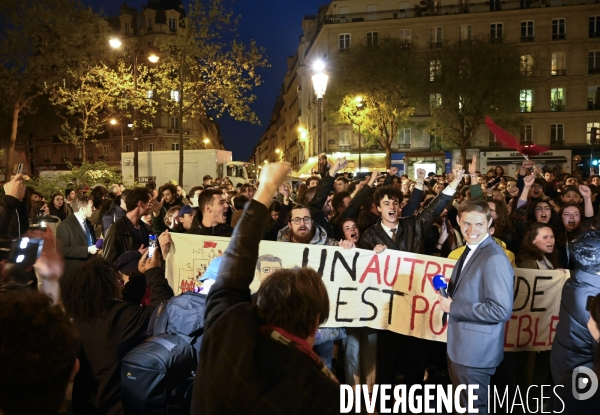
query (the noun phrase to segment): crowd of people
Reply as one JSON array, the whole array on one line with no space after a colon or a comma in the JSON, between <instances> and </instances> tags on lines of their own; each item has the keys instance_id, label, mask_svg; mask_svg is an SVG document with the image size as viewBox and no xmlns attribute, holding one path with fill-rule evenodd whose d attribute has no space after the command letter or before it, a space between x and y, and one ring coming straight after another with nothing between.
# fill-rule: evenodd
<instances>
[{"instance_id":1,"label":"crowd of people","mask_svg":"<svg viewBox=\"0 0 600 415\"><path fill-rule=\"evenodd\" d=\"M501 167L479 173L475 156L464 171L460 166L441 176L418 168L413 180L393 167L383 174L376 170L357 180L344 171L348 164L343 158L331 163L321 156L315 174L296 187L289 179L289 166L281 162L264 166L259 183L234 187L228 178L204 177L203 183L190 186L188 193L174 182L127 188L122 184L100 185L85 192L75 184L67 187L64 194L43 195L25 184L20 174L4 184L5 194L0 203L0 249L3 261L0 296L0 414L126 414L121 401L121 362L127 353L145 340L154 310L175 295L165 278L164 259L173 245L171 233L232 237L215 276L210 280L202 341L190 411L194 414L261 413L339 413L339 384L367 384L371 393L375 384L451 383L449 368L458 380L460 363L467 368L477 352L464 343L457 348L457 322L471 320L459 314L460 294L441 306L448 316L449 331L448 360L445 344L372 328L327 328L330 301L320 276L310 268L280 269L263 279L255 299L249 289L257 265L259 241L339 246L345 249L396 250L457 259L462 270L475 249L488 249L492 254L484 257L506 281L501 289L512 295L511 267L545 270L562 269L571 271L562 293L560 316L551 352L502 352L504 322L510 317L511 303L497 313L499 348L488 374L492 383L512 388L533 385L568 385L563 400L577 413L596 413L600 397L578 402L570 394L573 369L585 365L600 375L600 199L600 176L591 173L585 180L578 175L539 170L532 161L524 160L515 179L507 176ZM20 269L10 256L16 239L26 237L44 239L41 254L31 269ZM456 271L450 286L456 292L461 270ZM484 215L480 224L467 223L474 214ZM156 236L157 247L149 246L152 234Z\"/></svg>"}]
</instances>

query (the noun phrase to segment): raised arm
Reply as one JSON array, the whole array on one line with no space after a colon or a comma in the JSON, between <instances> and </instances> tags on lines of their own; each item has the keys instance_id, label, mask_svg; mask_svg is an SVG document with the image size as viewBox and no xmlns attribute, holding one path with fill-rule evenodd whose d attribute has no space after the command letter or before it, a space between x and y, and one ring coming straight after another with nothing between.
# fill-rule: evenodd
<instances>
[{"instance_id":1,"label":"raised arm","mask_svg":"<svg viewBox=\"0 0 600 415\"><path fill-rule=\"evenodd\" d=\"M340 158L336 162L329 170L328 174L323 175L322 179L318 185L315 194L308 207L311 212L311 215L314 215L322 210L326 202L330 192L334 190L334 183L337 172L345 167L347 163L346 159Z\"/></svg>"},{"instance_id":2,"label":"raised arm","mask_svg":"<svg viewBox=\"0 0 600 415\"><path fill-rule=\"evenodd\" d=\"M579 190L584 200L584 214L586 218L589 218L594 217L594 210L592 202L591 193L591 191L589 187L585 185L579 185Z\"/></svg>"},{"instance_id":3,"label":"raised arm","mask_svg":"<svg viewBox=\"0 0 600 415\"><path fill-rule=\"evenodd\" d=\"M276 192L285 179L290 170L289 164L279 163L272 163L267 165L262 169L260 179L260 186L254 196L252 201L246 204L241 218L236 225L229 244L223 255L222 261L219 271L219 278L209 291L205 316L205 328L209 329L213 322L217 320L220 315L237 304L245 302L251 302L250 291L249 287L254 278L254 271L258 257L260 241L265 232L265 226L267 221L268 209Z\"/></svg>"}]
</instances>

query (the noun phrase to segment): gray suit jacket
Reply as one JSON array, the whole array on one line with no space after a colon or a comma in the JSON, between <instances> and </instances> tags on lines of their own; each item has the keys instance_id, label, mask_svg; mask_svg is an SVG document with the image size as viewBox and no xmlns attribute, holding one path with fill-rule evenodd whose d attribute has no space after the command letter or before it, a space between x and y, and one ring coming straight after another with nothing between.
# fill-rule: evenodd
<instances>
[{"instance_id":1,"label":"gray suit jacket","mask_svg":"<svg viewBox=\"0 0 600 415\"><path fill-rule=\"evenodd\" d=\"M465 366L483 368L497 367L503 358L505 323L511 316L513 305L514 272L510 262L500 246L489 236L476 249L462 271L460 280L456 282L457 267L453 270L449 293L454 293L449 315L447 349L449 358L454 362Z\"/></svg>"}]
</instances>

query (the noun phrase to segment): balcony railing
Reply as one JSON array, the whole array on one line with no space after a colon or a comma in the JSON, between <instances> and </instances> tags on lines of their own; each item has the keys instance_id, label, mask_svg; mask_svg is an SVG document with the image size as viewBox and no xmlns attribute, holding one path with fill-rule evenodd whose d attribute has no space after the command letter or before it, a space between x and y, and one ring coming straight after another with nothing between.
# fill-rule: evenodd
<instances>
[{"instance_id":1,"label":"balcony railing","mask_svg":"<svg viewBox=\"0 0 600 415\"><path fill-rule=\"evenodd\" d=\"M443 42L430 42L430 48L434 49L435 48L439 48L443 47Z\"/></svg>"},{"instance_id":2,"label":"balcony railing","mask_svg":"<svg viewBox=\"0 0 600 415\"><path fill-rule=\"evenodd\" d=\"M523 43L529 42L533 42L535 41L535 37L533 36L521 36L520 41Z\"/></svg>"},{"instance_id":3,"label":"balcony railing","mask_svg":"<svg viewBox=\"0 0 600 415\"><path fill-rule=\"evenodd\" d=\"M554 69L556 70L551 70L551 75L554 76L562 76L566 75L566 73L565 69Z\"/></svg>"},{"instance_id":4,"label":"balcony railing","mask_svg":"<svg viewBox=\"0 0 600 415\"><path fill-rule=\"evenodd\" d=\"M551 103L551 111L564 111L565 109L565 105L563 104L559 104Z\"/></svg>"},{"instance_id":5,"label":"balcony railing","mask_svg":"<svg viewBox=\"0 0 600 415\"><path fill-rule=\"evenodd\" d=\"M503 43L503 37L490 37L490 43Z\"/></svg>"},{"instance_id":6,"label":"balcony railing","mask_svg":"<svg viewBox=\"0 0 600 415\"><path fill-rule=\"evenodd\" d=\"M411 148L411 144L409 143L399 143L398 145L398 149L409 149Z\"/></svg>"},{"instance_id":7,"label":"balcony railing","mask_svg":"<svg viewBox=\"0 0 600 415\"><path fill-rule=\"evenodd\" d=\"M589 67L588 70L588 74L596 74L600 73L600 67Z\"/></svg>"},{"instance_id":8,"label":"balcony railing","mask_svg":"<svg viewBox=\"0 0 600 415\"><path fill-rule=\"evenodd\" d=\"M561 140L551 140L550 145L553 147L563 147L564 145L564 139L559 139Z\"/></svg>"},{"instance_id":9,"label":"balcony railing","mask_svg":"<svg viewBox=\"0 0 600 415\"><path fill-rule=\"evenodd\" d=\"M567 39L566 34L553 34L552 36L552 40L565 40Z\"/></svg>"},{"instance_id":10,"label":"balcony railing","mask_svg":"<svg viewBox=\"0 0 600 415\"><path fill-rule=\"evenodd\" d=\"M528 139L526 140L520 139L520 140L519 144L521 145L528 146L532 146L534 144L533 140Z\"/></svg>"},{"instance_id":11,"label":"balcony railing","mask_svg":"<svg viewBox=\"0 0 600 415\"><path fill-rule=\"evenodd\" d=\"M511 1L485 1L469 4L458 4L442 6L436 6L424 7L416 5L412 8L400 10L383 10L375 12L367 12L327 15L321 24L333 24L358 22L378 20L398 19L455 14L476 13L489 12L550 7L554 7L595 4L597 0L513 0Z\"/></svg>"},{"instance_id":12,"label":"balcony railing","mask_svg":"<svg viewBox=\"0 0 600 415\"><path fill-rule=\"evenodd\" d=\"M598 103L588 102L588 110L599 110L600 108L600 103Z\"/></svg>"},{"instance_id":13,"label":"balcony railing","mask_svg":"<svg viewBox=\"0 0 600 415\"><path fill-rule=\"evenodd\" d=\"M489 143L489 147L492 148L498 148L502 147L502 143L500 142L494 141L490 141Z\"/></svg>"}]
</instances>

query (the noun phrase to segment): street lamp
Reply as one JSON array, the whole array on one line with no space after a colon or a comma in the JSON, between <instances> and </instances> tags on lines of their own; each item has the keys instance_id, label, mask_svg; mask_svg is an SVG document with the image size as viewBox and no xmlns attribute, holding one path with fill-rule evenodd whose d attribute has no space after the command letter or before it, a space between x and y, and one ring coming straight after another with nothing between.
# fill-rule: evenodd
<instances>
[{"instance_id":1,"label":"street lamp","mask_svg":"<svg viewBox=\"0 0 600 415\"><path fill-rule=\"evenodd\" d=\"M315 74L312 76L313 88L317 98L318 134L318 154L321 154L322 150L322 113L323 97L326 91L328 79L328 75L324 72L325 64L321 61L316 61L313 67Z\"/></svg>"},{"instance_id":2,"label":"street lamp","mask_svg":"<svg viewBox=\"0 0 600 415\"><path fill-rule=\"evenodd\" d=\"M208 138L204 138L206 139L203 139L204 148L207 149L207 147L210 141Z\"/></svg>"},{"instance_id":3,"label":"street lamp","mask_svg":"<svg viewBox=\"0 0 600 415\"><path fill-rule=\"evenodd\" d=\"M134 181L139 181L139 164L138 131L138 110L136 106L133 107L133 123L134 145ZM133 67L134 89L134 93L137 93L138 73L138 51L137 42L135 42L133 57ZM110 46L114 49L119 49L122 45L121 39L115 38L111 38L109 41ZM152 64L158 62L159 58L156 54L152 53L147 57Z\"/></svg>"},{"instance_id":4,"label":"street lamp","mask_svg":"<svg viewBox=\"0 0 600 415\"><path fill-rule=\"evenodd\" d=\"M118 124L120 124L121 136L121 151L123 154L124 150L124 137L123 128L123 124L122 122ZM110 124L114 126L115 125L119 122L115 119L113 117L110 121Z\"/></svg>"}]
</instances>

